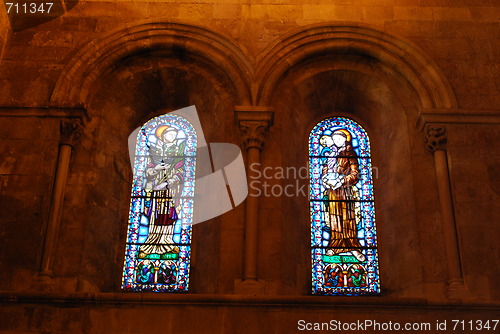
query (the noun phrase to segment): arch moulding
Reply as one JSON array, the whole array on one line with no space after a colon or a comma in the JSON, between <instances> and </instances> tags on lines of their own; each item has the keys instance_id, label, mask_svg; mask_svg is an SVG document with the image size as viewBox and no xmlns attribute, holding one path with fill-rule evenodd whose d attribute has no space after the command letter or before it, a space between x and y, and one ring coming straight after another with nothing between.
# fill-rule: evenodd
<instances>
[{"instance_id":1,"label":"arch moulding","mask_svg":"<svg viewBox=\"0 0 500 334\"><path fill-rule=\"evenodd\" d=\"M254 103L258 105L267 105L271 99L274 91L288 71L304 61L327 54L355 54L373 59L392 72L396 72L400 81L402 77L415 93L420 109L457 109L457 103L452 88L434 61L413 43L391 35L372 27L351 23L342 24L336 23L307 26L284 36L270 45L257 60L254 96Z\"/></svg>"},{"instance_id":2,"label":"arch moulding","mask_svg":"<svg viewBox=\"0 0 500 334\"><path fill-rule=\"evenodd\" d=\"M51 104L59 105L78 105L86 103L93 85L99 80L101 76L114 66L122 59L147 51L167 50L182 55L192 55L207 61L222 70L232 82L238 94L237 100L244 104L248 104L251 100L250 86L253 76L253 67L243 51L227 38L207 29L187 24L165 22L147 21L113 31L91 41L78 52L63 70L55 86L50 99Z\"/></svg>"}]
</instances>

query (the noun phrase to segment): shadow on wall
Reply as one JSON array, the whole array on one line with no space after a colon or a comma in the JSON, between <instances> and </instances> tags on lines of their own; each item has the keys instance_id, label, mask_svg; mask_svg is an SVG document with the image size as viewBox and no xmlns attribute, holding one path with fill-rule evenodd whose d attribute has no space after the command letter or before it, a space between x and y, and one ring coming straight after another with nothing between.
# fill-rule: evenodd
<instances>
[{"instance_id":1,"label":"shadow on wall","mask_svg":"<svg viewBox=\"0 0 500 334\"><path fill-rule=\"evenodd\" d=\"M61 0L52 0L45 2L23 2L15 0L3 0L7 12L11 27L14 32L17 32L37 26L45 23L63 15L73 8L78 4L78 0L67 1Z\"/></svg>"}]
</instances>

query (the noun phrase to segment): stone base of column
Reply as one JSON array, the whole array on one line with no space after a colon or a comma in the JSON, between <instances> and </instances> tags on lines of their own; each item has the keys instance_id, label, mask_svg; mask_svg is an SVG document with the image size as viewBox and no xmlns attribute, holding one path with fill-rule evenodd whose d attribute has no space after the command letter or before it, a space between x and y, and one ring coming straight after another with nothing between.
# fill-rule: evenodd
<instances>
[{"instance_id":1,"label":"stone base of column","mask_svg":"<svg viewBox=\"0 0 500 334\"><path fill-rule=\"evenodd\" d=\"M38 273L35 285L38 290L45 291L54 291L55 282L51 271L44 271L39 273Z\"/></svg>"},{"instance_id":2,"label":"stone base of column","mask_svg":"<svg viewBox=\"0 0 500 334\"><path fill-rule=\"evenodd\" d=\"M453 280L448 282L448 285L446 289L446 295L448 299L452 299L454 300L458 299L461 300L470 299L470 295L468 290L466 286L462 280Z\"/></svg>"},{"instance_id":3,"label":"stone base of column","mask_svg":"<svg viewBox=\"0 0 500 334\"><path fill-rule=\"evenodd\" d=\"M236 279L234 283L234 293L240 295L275 295L277 291L275 282L263 280L245 279L247 280Z\"/></svg>"}]
</instances>

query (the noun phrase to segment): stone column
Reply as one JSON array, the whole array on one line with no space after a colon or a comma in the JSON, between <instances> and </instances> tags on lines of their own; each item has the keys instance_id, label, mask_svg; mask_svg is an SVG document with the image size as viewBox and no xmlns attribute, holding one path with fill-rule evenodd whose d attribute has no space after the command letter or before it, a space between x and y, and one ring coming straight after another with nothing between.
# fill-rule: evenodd
<instances>
[{"instance_id":1,"label":"stone column","mask_svg":"<svg viewBox=\"0 0 500 334\"><path fill-rule=\"evenodd\" d=\"M253 181L258 180L260 173L260 153L264 145L265 138L270 127L273 123L273 113L271 108L257 107L235 107L236 119L243 138L243 146L247 153L247 169L248 179ZM257 265L258 227L258 194L256 190L250 187L246 203L244 255L244 268L242 281L249 283L257 281Z\"/></svg>"},{"instance_id":2,"label":"stone column","mask_svg":"<svg viewBox=\"0 0 500 334\"><path fill-rule=\"evenodd\" d=\"M68 174L70 159L74 141L80 136L82 126L80 119L71 119L67 120L62 120L60 124L60 142L51 200L49 216L48 222L46 227L44 245L41 262L40 275L43 281L52 278L52 267L54 256L54 251L56 247L58 238L63 203L67 178Z\"/></svg>"},{"instance_id":3,"label":"stone column","mask_svg":"<svg viewBox=\"0 0 500 334\"><path fill-rule=\"evenodd\" d=\"M447 145L447 135L445 127L437 125L426 125L424 129L425 142L428 150L434 154L436 172L438 189L446 253L449 280L447 290L447 295L449 299L461 299L467 297L467 290L463 280L461 264L455 219L450 179L446 149Z\"/></svg>"}]
</instances>

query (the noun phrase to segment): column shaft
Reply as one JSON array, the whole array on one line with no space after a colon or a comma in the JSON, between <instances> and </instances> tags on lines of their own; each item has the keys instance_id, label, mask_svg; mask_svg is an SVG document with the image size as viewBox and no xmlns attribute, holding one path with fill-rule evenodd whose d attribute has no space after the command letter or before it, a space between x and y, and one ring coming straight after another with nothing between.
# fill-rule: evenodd
<instances>
[{"instance_id":1,"label":"column shaft","mask_svg":"<svg viewBox=\"0 0 500 334\"><path fill-rule=\"evenodd\" d=\"M424 129L425 140L427 147L434 155L436 173L441 215L444 240L447 263L448 278L447 295L451 299L468 297L466 288L463 280L460 255L459 250L457 229L455 219L452 193L447 156L447 135L445 127L436 125L426 125Z\"/></svg>"},{"instance_id":2,"label":"column shaft","mask_svg":"<svg viewBox=\"0 0 500 334\"><path fill-rule=\"evenodd\" d=\"M49 218L46 231L41 268L41 273L51 275L51 264L53 256L53 252L55 248L59 231L62 208L69 166L72 148L69 144L60 144L59 150L52 196Z\"/></svg>"},{"instance_id":3,"label":"column shaft","mask_svg":"<svg viewBox=\"0 0 500 334\"><path fill-rule=\"evenodd\" d=\"M246 280L248 279L257 280L257 247L258 239L257 241L258 227L258 199L256 191L257 190L250 186L249 194L246 201L245 237L244 269L243 279ZM251 181L257 179L255 168L260 165L260 150L255 147L249 147L247 151L248 153L248 166L253 166L255 167L249 168L248 177Z\"/></svg>"},{"instance_id":4,"label":"column shaft","mask_svg":"<svg viewBox=\"0 0 500 334\"><path fill-rule=\"evenodd\" d=\"M447 160L446 151L442 150L436 150L434 154L436 172L442 219L443 221L443 230L445 241L446 253L448 257L448 270L450 282L462 281L462 276L459 252L453 207L449 172Z\"/></svg>"},{"instance_id":5,"label":"column shaft","mask_svg":"<svg viewBox=\"0 0 500 334\"><path fill-rule=\"evenodd\" d=\"M249 106L251 107L236 107L236 118L242 134L244 146L247 152L247 167L248 179L254 182L259 182L260 153L264 145L264 141L269 128L272 124L273 120L273 113L266 108ZM257 270L258 266L258 217L259 213L258 208L258 191L251 186L246 200L244 248L244 263L242 280L246 282L257 282L258 278Z\"/></svg>"},{"instance_id":6,"label":"column shaft","mask_svg":"<svg viewBox=\"0 0 500 334\"><path fill-rule=\"evenodd\" d=\"M54 254L57 244L61 220L62 210L69 168L71 157L73 141L79 137L81 129L81 121L74 119L61 121L60 126L61 135L57 162L54 179L49 215L45 235L40 271L41 276L52 276Z\"/></svg>"}]
</instances>

